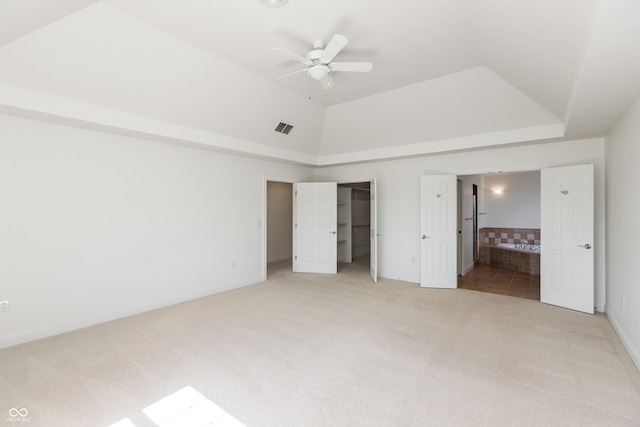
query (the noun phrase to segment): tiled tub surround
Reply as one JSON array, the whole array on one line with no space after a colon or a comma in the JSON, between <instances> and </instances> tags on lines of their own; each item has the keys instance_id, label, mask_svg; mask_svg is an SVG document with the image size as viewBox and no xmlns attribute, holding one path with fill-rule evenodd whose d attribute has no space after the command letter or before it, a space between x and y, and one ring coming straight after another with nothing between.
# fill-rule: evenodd
<instances>
[{"instance_id":1,"label":"tiled tub surround","mask_svg":"<svg viewBox=\"0 0 640 427\"><path fill-rule=\"evenodd\" d=\"M508 243L521 244L526 239L530 245L540 245L540 229L518 228L483 228L479 230L479 241L481 245L494 245L500 243Z\"/></svg>"},{"instance_id":2,"label":"tiled tub surround","mask_svg":"<svg viewBox=\"0 0 640 427\"><path fill-rule=\"evenodd\" d=\"M483 264L496 266L501 268L508 269L533 275L540 275L540 255L539 251L534 251L511 248L507 248L496 246L501 243L522 244L525 240L531 245L540 245L540 229L502 228L484 228L479 231L479 240L481 244L479 252L479 262Z\"/></svg>"}]
</instances>

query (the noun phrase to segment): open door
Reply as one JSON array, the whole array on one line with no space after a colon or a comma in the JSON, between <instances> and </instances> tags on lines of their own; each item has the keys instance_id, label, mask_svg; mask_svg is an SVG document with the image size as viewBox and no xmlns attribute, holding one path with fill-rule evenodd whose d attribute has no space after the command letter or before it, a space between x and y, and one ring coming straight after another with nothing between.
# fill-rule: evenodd
<instances>
[{"instance_id":1,"label":"open door","mask_svg":"<svg viewBox=\"0 0 640 427\"><path fill-rule=\"evenodd\" d=\"M377 268L377 201L376 178L373 178L370 182L370 275L373 281L377 282L378 275Z\"/></svg>"},{"instance_id":2,"label":"open door","mask_svg":"<svg viewBox=\"0 0 640 427\"><path fill-rule=\"evenodd\" d=\"M456 245L457 235L457 175L427 175L421 177L421 286L439 288L457 288L457 249Z\"/></svg>"},{"instance_id":3,"label":"open door","mask_svg":"<svg viewBox=\"0 0 640 427\"><path fill-rule=\"evenodd\" d=\"M329 273L337 273L337 182L323 182L321 183L294 183L293 188L293 210L293 255L292 268L294 272Z\"/></svg>"},{"instance_id":4,"label":"open door","mask_svg":"<svg viewBox=\"0 0 640 427\"><path fill-rule=\"evenodd\" d=\"M541 281L540 290L541 302L592 314L594 313L594 272L593 229L594 225L593 164L541 169Z\"/></svg>"}]
</instances>

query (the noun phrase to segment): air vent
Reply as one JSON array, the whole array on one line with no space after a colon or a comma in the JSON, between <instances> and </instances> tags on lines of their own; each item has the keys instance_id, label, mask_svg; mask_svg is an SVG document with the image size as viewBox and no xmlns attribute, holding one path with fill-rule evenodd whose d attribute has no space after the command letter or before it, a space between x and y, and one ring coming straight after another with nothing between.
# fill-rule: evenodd
<instances>
[{"instance_id":1,"label":"air vent","mask_svg":"<svg viewBox=\"0 0 640 427\"><path fill-rule=\"evenodd\" d=\"M273 129L277 132L287 135L289 134L293 127L293 125L288 124L281 122L275 127L277 128Z\"/></svg>"}]
</instances>

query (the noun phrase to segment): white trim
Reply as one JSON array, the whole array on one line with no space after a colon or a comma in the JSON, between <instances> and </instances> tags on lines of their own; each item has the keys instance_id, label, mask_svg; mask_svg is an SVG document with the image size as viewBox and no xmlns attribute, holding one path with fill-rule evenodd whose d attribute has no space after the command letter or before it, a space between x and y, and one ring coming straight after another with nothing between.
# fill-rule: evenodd
<instances>
[{"instance_id":1,"label":"white trim","mask_svg":"<svg viewBox=\"0 0 640 427\"><path fill-rule=\"evenodd\" d=\"M522 172L541 170L541 169L550 167L549 162L543 162L541 163L525 164L515 165L511 164L486 167L459 169L452 171L457 175L481 175L499 173Z\"/></svg>"},{"instance_id":2,"label":"white trim","mask_svg":"<svg viewBox=\"0 0 640 427\"><path fill-rule=\"evenodd\" d=\"M259 282L259 278L256 277L235 283L228 283L218 287L214 290L210 289L205 289L195 292L156 299L146 303L82 318L60 322L42 327L24 331L9 335L0 338L0 349L65 333L91 326L162 308L196 299L213 295L253 284Z\"/></svg>"},{"instance_id":3,"label":"white trim","mask_svg":"<svg viewBox=\"0 0 640 427\"><path fill-rule=\"evenodd\" d=\"M127 113L113 109L80 102L69 99L0 83L0 112L28 118L104 132L197 148L206 149L260 158L266 158L306 165L317 165L317 156L283 149L242 139L230 137L212 132L172 123L135 114Z\"/></svg>"},{"instance_id":4,"label":"white trim","mask_svg":"<svg viewBox=\"0 0 640 427\"><path fill-rule=\"evenodd\" d=\"M319 156L316 164L323 166L396 158L417 156L461 150L487 147L496 148L496 146L555 138L564 136L564 124L560 123L512 130L476 135L395 146L347 153Z\"/></svg>"},{"instance_id":5,"label":"white trim","mask_svg":"<svg viewBox=\"0 0 640 427\"><path fill-rule=\"evenodd\" d=\"M555 138L564 136L565 128L564 123L558 123L438 140L353 152L320 156L278 148L269 145L223 135L212 132L86 103L58 96L5 84L0 84L0 113L104 132L185 146L259 158L275 159L290 163L317 167L394 158L411 157L462 150L482 148Z\"/></svg>"},{"instance_id":6,"label":"white trim","mask_svg":"<svg viewBox=\"0 0 640 427\"><path fill-rule=\"evenodd\" d=\"M634 347L633 343L625 333L623 329L619 324L615 317L611 314L607 314L606 316L609 322L612 326L630 357L638 370L640 371L640 350Z\"/></svg>"},{"instance_id":7,"label":"white trim","mask_svg":"<svg viewBox=\"0 0 640 427\"><path fill-rule=\"evenodd\" d=\"M464 271L464 275L465 275L471 271L475 266L473 262L472 262L465 267Z\"/></svg>"}]
</instances>

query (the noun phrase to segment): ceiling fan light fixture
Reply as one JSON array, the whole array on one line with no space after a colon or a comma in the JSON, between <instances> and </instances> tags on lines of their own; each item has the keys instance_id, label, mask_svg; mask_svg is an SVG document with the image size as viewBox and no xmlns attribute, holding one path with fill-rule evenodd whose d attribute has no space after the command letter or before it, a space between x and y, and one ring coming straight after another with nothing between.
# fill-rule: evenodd
<instances>
[{"instance_id":1,"label":"ceiling fan light fixture","mask_svg":"<svg viewBox=\"0 0 640 427\"><path fill-rule=\"evenodd\" d=\"M258 0L258 2L265 6L273 8L278 8L283 6L288 3L288 0Z\"/></svg>"},{"instance_id":2,"label":"ceiling fan light fixture","mask_svg":"<svg viewBox=\"0 0 640 427\"><path fill-rule=\"evenodd\" d=\"M323 65L316 65L311 68L310 68L308 72L311 77L316 80L321 80L325 78L329 73L330 71L328 67Z\"/></svg>"}]
</instances>

